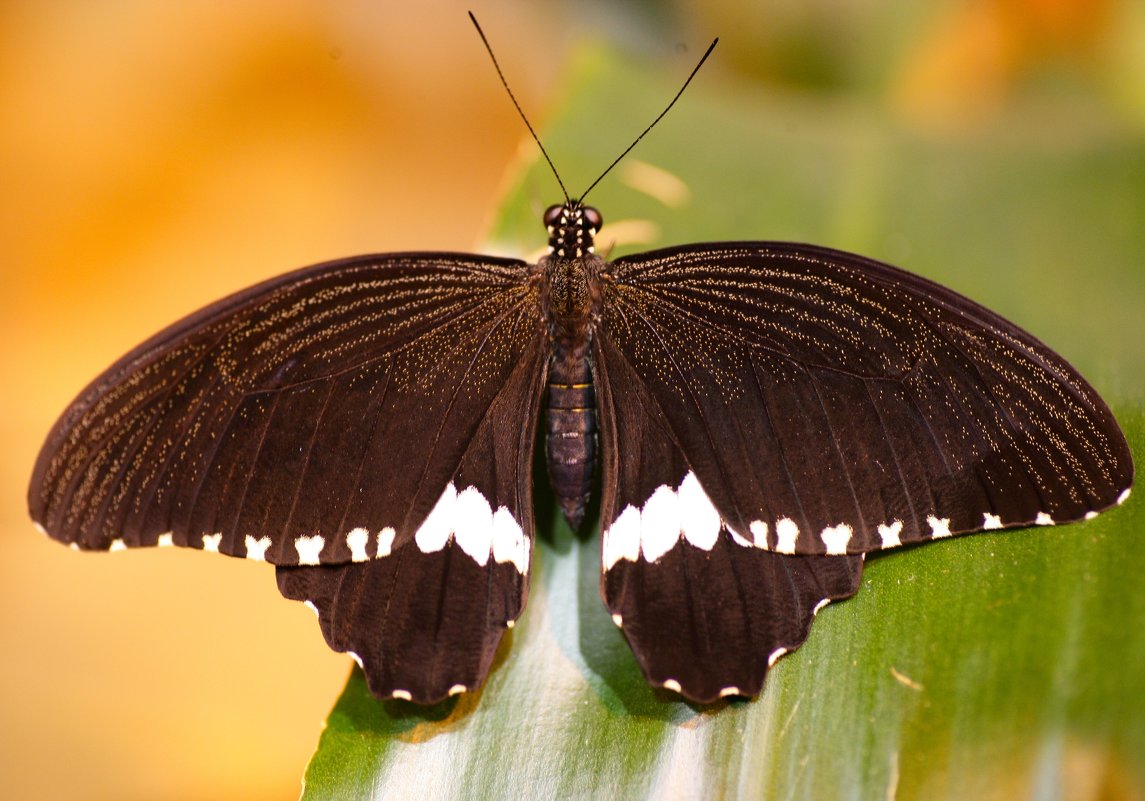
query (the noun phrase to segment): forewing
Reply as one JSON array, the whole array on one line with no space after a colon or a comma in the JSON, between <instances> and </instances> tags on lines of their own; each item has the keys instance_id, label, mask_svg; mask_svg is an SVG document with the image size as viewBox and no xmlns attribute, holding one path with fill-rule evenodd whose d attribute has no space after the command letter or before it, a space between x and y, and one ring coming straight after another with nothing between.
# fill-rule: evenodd
<instances>
[{"instance_id":1,"label":"forewing","mask_svg":"<svg viewBox=\"0 0 1145 801\"><path fill-rule=\"evenodd\" d=\"M612 262L604 281L602 318L596 336L610 372L622 361L662 412L664 423L725 522L760 548L788 554L853 554L973 530L1078 520L1125 499L1134 473L1127 443L1105 403L1066 362L1027 333L975 303L933 283L880 263L828 249L779 243L731 243L666 249ZM617 447L629 447L622 434Z\"/></svg>"},{"instance_id":2,"label":"forewing","mask_svg":"<svg viewBox=\"0 0 1145 801\"><path fill-rule=\"evenodd\" d=\"M829 600L849 596L858 589L862 563L861 556L786 556L757 546L746 529L736 531L720 513L670 430L660 408L626 358L605 339L594 354L603 439L603 475L602 594L615 622L621 627L648 680L703 704L731 695L758 695L771 663L806 640L813 617Z\"/></svg>"},{"instance_id":3,"label":"forewing","mask_svg":"<svg viewBox=\"0 0 1145 801\"><path fill-rule=\"evenodd\" d=\"M536 364L544 330L523 262L452 254L396 254L332 262L282 276L214 304L153 337L96 379L62 415L39 456L28 495L32 517L53 537L87 550L174 543L283 564L341 564L377 557L381 542L395 551L408 544L460 466L506 382L515 375L539 393L543 378ZM517 367L528 360L536 374L522 377Z\"/></svg>"}]
</instances>

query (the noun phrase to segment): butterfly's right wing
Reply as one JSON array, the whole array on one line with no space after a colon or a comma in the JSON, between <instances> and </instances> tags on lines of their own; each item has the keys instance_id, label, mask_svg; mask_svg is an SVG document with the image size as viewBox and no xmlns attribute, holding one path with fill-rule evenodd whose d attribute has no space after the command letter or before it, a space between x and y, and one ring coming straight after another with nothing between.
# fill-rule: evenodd
<instances>
[{"instance_id":1,"label":"butterfly's right wing","mask_svg":"<svg viewBox=\"0 0 1145 801\"><path fill-rule=\"evenodd\" d=\"M917 276L852 254L798 244L751 242L685 246L625 257L607 265L602 276L602 309L593 352L604 442L603 593L649 678L703 702L725 692L757 693L773 656L803 640L819 602L855 591L861 553L978 530L1058 523L1089 517L1127 498L1134 470L1127 442L1102 399L1064 360L1021 329L964 297Z\"/></svg>"},{"instance_id":2,"label":"butterfly's right wing","mask_svg":"<svg viewBox=\"0 0 1145 801\"><path fill-rule=\"evenodd\" d=\"M733 529L708 496L660 410L639 377L607 337L599 337L596 385L601 413L603 496L602 594L616 625L621 627L649 682L705 704L729 696L754 696L760 692L768 666L806 641L814 615L831 600L850 596L859 588L862 556L789 556L754 547Z\"/></svg>"}]
</instances>

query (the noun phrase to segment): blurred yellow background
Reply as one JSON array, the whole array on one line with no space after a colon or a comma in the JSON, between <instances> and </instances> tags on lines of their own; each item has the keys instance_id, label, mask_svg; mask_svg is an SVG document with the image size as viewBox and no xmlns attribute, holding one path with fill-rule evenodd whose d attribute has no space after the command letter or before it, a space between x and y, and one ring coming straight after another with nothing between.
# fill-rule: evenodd
<instances>
[{"instance_id":1,"label":"blurred yellow background","mask_svg":"<svg viewBox=\"0 0 1145 801\"><path fill-rule=\"evenodd\" d=\"M0 6L0 331L1 421L0 530L4 551L0 589L0 772L7 797L45 799L293 798L324 718L349 672L350 660L327 650L311 612L279 597L270 567L196 553L161 551L82 556L36 535L25 514L26 483L39 446L56 416L91 377L160 327L216 298L287 269L355 253L414 249L471 250L477 247L515 154L535 157L460 4L267 0L239 3L162 3L108 0L84 3L8 2ZM1081 0L971 0L967 2L737 3L728 1L660 11L649 2L635 22L596 3L588 17L568 3L472 2L524 107L540 125L570 45L598 24L640 51L671 52L675 32L692 44L721 33L725 44L712 69L736 69L772 83L852 91L923 126L954 133L997 108L1032 69L1051 61L1093 82L1145 130L1141 81L1116 77L1145 71L1141 5ZM865 16L901 14L903 33L881 51L869 41L850 52Z\"/></svg>"},{"instance_id":2,"label":"blurred yellow background","mask_svg":"<svg viewBox=\"0 0 1145 801\"><path fill-rule=\"evenodd\" d=\"M0 797L26 799L296 798L303 769L352 663L327 649L310 611L280 598L271 567L193 553L77 554L36 534L26 516L25 492L34 457L55 417L85 384L122 353L169 322L229 292L293 267L357 253L409 249L471 250L477 245L523 131L460 4L323 3L319 2L169 3L117 0L87 3L6 3L0 6L0 239L2 412L0 666ZM514 90L540 120L563 40L546 19L525 7L477 3L474 7L513 77Z\"/></svg>"}]
</instances>

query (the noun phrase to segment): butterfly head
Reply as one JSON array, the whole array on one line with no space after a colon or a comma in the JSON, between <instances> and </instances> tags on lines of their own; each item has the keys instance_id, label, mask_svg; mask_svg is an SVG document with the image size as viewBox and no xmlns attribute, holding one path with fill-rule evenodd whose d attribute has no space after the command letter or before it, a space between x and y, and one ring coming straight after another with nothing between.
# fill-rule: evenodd
<instances>
[{"instance_id":1,"label":"butterfly head","mask_svg":"<svg viewBox=\"0 0 1145 801\"><path fill-rule=\"evenodd\" d=\"M549 235L549 253L558 258L582 258L594 252L594 238L602 226L602 217L599 211L593 207L582 205L576 201L570 201L563 204L550 206L543 215L543 220Z\"/></svg>"}]
</instances>

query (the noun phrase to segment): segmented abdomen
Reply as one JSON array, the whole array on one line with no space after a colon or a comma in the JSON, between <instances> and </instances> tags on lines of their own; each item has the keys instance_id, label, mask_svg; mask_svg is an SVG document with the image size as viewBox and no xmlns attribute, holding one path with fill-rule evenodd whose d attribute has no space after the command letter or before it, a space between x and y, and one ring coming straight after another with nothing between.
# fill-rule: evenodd
<instances>
[{"instance_id":1,"label":"segmented abdomen","mask_svg":"<svg viewBox=\"0 0 1145 801\"><path fill-rule=\"evenodd\" d=\"M574 529L579 528L589 498L596 460L597 430L595 399L592 377L587 358L567 358L558 346L549 371L546 417L546 455L551 484L564 513Z\"/></svg>"}]
</instances>

